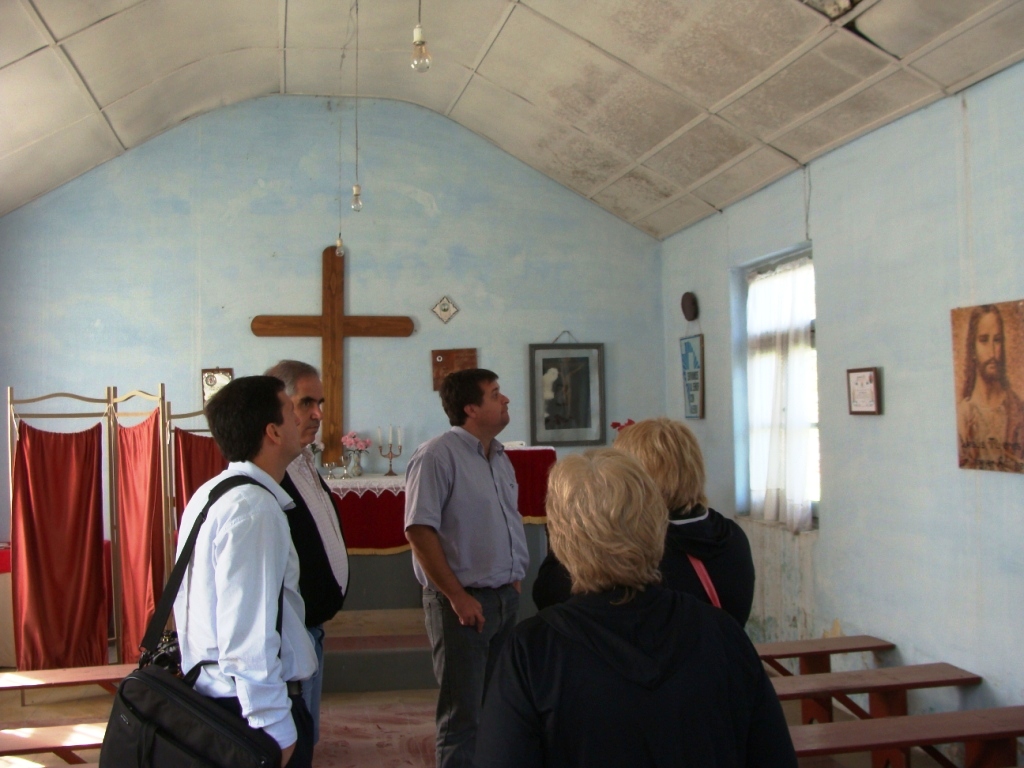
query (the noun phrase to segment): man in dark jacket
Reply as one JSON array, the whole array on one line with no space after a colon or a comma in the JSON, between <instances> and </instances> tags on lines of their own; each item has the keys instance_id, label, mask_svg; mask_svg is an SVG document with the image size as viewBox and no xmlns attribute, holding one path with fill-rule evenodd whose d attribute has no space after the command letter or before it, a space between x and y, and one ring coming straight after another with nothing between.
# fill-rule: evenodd
<instances>
[{"instance_id":1,"label":"man in dark jacket","mask_svg":"<svg viewBox=\"0 0 1024 768\"><path fill-rule=\"evenodd\" d=\"M705 469L700 448L691 431L682 423L665 418L643 420L622 430L615 441L615 447L637 458L657 485L669 510L670 523L666 537L665 554L660 565L663 586L690 594L704 602L713 602L696 569L703 564L722 608L744 626L749 616L753 598L755 574L749 542L743 530L734 522L708 507L704 491ZM539 609L567 600L571 594L569 574L550 551L539 571L533 590L534 601Z\"/></svg>"},{"instance_id":2,"label":"man in dark jacket","mask_svg":"<svg viewBox=\"0 0 1024 768\"><path fill-rule=\"evenodd\" d=\"M292 401L299 420L303 451L288 467L281 486L295 501L295 507L286 511L292 539L300 561L299 590L305 603L306 625L316 650L318 666L317 673L303 684L303 697L313 718L315 744L319 737L319 714L323 675L323 624L333 618L342 607L348 589L349 567L347 552L339 520L326 485L317 471L311 447L314 442L322 420L323 386L317 369L307 363L291 360L282 360L267 371L267 375L276 377L285 383L285 392Z\"/></svg>"},{"instance_id":3,"label":"man in dark jacket","mask_svg":"<svg viewBox=\"0 0 1024 768\"><path fill-rule=\"evenodd\" d=\"M686 594L658 586L668 512L652 480L634 458L616 449L601 449L565 458L551 470L546 506L551 547L571 575L573 597L518 625L504 649L487 693L478 734L474 765L483 768L583 767L692 768L796 768L797 760L779 701L751 642L734 619Z\"/></svg>"}]
</instances>

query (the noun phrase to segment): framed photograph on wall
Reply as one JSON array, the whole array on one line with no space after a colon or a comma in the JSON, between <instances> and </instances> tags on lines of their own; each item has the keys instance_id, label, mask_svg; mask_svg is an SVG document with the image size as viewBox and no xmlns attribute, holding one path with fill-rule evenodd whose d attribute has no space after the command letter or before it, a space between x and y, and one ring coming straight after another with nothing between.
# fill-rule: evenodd
<instances>
[{"instance_id":1,"label":"framed photograph on wall","mask_svg":"<svg viewBox=\"0 0 1024 768\"><path fill-rule=\"evenodd\" d=\"M212 368L210 369L202 369L201 374L201 383L204 408L211 397L233 379L233 368Z\"/></svg>"},{"instance_id":2,"label":"framed photograph on wall","mask_svg":"<svg viewBox=\"0 0 1024 768\"><path fill-rule=\"evenodd\" d=\"M704 419L704 380L703 365L704 359L703 334L680 338L680 347L684 393L684 415L686 419Z\"/></svg>"},{"instance_id":3,"label":"framed photograph on wall","mask_svg":"<svg viewBox=\"0 0 1024 768\"><path fill-rule=\"evenodd\" d=\"M602 445L606 444L605 409L605 392L603 362L604 344L531 344L529 348L531 445L567 446Z\"/></svg>"},{"instance_id":4,"label":"framed photograph on wall","mask_svg":"<svg viewBox=\"0 0 1024 768\"><path fill-rule=\"evenodd\" d=\"M879 379L879 370L876 366L871 368L847 369L849 411L850 415L881 415L881 405Z\"/></svg>"}]
</instances>

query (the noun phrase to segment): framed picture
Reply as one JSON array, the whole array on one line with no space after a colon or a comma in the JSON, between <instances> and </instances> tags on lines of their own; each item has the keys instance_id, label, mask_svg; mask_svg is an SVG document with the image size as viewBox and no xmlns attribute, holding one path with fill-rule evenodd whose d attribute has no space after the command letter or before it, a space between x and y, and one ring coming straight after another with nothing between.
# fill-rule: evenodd
<instances>
[{"instance_id":1,"label":"framed picture","mask_svg":"<svg viewBox=\"0 0 1024 768\"><path fill-rule=\"evenodd\" d=\"M871 368L847 369L849 411L850 415L881 415L881 407L879 377L879 370L876 366Z\"/></svg>"},{"instance_id":2,"label":"framed picture","mask_svg":"<svg viewBox=\"0 0 1024 768\"><path fill-rule=\"evenodd\" d=\"M684 415L686 419L704 419L704 413L703 334L680 338L680 347L684 393Z\"/></svg>"},{"instance_id":3,"label":"framed picture","mask_svg":"<svg viewBox=\"0 0 1024 768\"><path fill-rule=\"evenodd\" d=\"M214 394L222 388L233 379L233 369L229 368L215 368L213 369L202 369L201 374L201 378L203 401L204 406Z\"/></svg>"},{"instance_id":4,"label":"framed picture","mask_svg":"<svg viewBox=\"0 0 1024 768\"><path fill-rule=\"evenodd\" d=\"M601 445L606 443L604 371L603 366L604 344L530 344L529 349L530 381L531 445L564 446Z\"/></svg>"}]
</instances>

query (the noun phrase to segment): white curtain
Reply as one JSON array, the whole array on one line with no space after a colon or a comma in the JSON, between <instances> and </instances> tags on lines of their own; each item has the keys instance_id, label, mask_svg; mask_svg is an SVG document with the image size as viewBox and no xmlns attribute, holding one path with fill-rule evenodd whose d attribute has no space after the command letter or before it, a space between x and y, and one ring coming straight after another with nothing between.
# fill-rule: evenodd
<instances>
[{"instance_id":1,"label":"white curtain","mask_svg":"<svg viewBox=\"0 0 1024 768\"><path fill-rule=\"evenodd\" d=\"M768 274L751 274L748 278L747 318L748 357L747 364L752 516L785 523L792 532L807 530L812 526L812 504L819 496L818 412L816 354L811 342L815 313L813 264L808 256L780 266Z\"/></svg>"}]
</instances>

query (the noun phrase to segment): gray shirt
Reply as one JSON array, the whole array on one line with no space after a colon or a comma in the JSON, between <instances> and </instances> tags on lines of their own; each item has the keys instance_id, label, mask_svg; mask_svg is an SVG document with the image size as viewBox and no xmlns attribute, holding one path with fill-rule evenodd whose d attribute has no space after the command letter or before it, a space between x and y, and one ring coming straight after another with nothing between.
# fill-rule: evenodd
<instances>
[{"instance_id":1,"label":"gray shirt","mask_svg":"<svg viewBox=\"0 0 1024 768\"><path fill-rule=\"evenodd\" d=\"M529 558L522 519L518 511L518 485L513 467L501 444L493 440L489 461L478 439L461 427L453 427L450 431L421 445L410 459L406 473L405 527L424 524L437 531L449 565L463 587L497 587L524 579ZM432 587L419 562L413 557L415 576L422 585Z\"/></svg>"}]
</instances>

